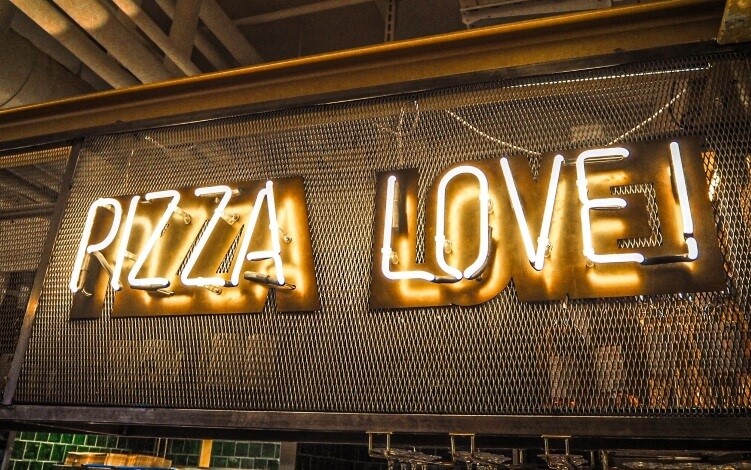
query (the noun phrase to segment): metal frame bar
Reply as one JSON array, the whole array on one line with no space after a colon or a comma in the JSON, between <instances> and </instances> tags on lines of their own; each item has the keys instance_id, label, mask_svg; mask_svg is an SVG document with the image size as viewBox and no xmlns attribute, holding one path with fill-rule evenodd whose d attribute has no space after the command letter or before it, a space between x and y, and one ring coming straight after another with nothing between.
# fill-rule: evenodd
<instances>
[{"instance_id":1,"label":"metal frame bar","mask_svg":"<svg viewBox=\"0 0 751 470\"><path fill-rule=\"evenodd\" d=\"M349 441L362 442L367 438L367 432L375 430L418 435L439 435L448 437L448 433L473 433L479 435L539 439L542 434L569 435L578 440L606 437L614 439L701 439L750 441L751 417L629 417L607 416L594 417L572 416L518 416L350 413L213 410L75 406L17 405L0 408L0 423L53 424L68 428L108 430L125 434L159 435L168 432L170 436L220 437L230 431L251 436L272 434L281 440L314 441L348 441L341 436L352 436Z\"/></svg>"},{"instance_id":2,"label":"metal frame bar","mask_svg":"<svg viewBox=\"0 0 751 470\"><path fill-rule=\"evenodd\" d=\"M293 442L282 442L280 452L280 459L279 470L295 470L296 465L297 443Z\"/></svg>"},{"instance_id":3,"label":"metal frame bar","mask_svg":"<svg viewBox=\"0 0 751 470\"><path fill-rule=\"evenodd\" d=\"M16 436L16 432L10 431L7 435L6 447L3 453L2 461L0 464L0 470L6 470L9 466L13 448Z\"/></svg>"},{"instance_id":4,"label":"metal frame bar","mask_svg":"<svg viewBox=\"0 0 751 470\"><path fill-rule=\"evenodd\" d=\"M207 119L235 114L408 91L468 81L468 75L480 74L481 78L505 73L517 76L520 68L539 67L562 62L613 56L614 52L629 53L658 50L671 46L708 44L708 38L716 37L722 18L724 3L714 0L669 0L659 2L559 16L381 45L267 64L94 94L0 112L0 147L8 148L153 126Z\"/></svg>"},{"instance_id":5,"label":"metal frame bar","mask_svg":"<svg viewBox=\"0 0 751 470\"><path fill-rule=\"evenodd\" d=\"M72 146L63 178L61 184L52 218L50 222L48 234L40 259L39 265L30 294L16 348L2 396L2 404L7 405L11 404L25 356L30 338L47 267L51 258L54 242L60 227L67 202L82 143L78 142Z\"/></svg>"}]
</instances>

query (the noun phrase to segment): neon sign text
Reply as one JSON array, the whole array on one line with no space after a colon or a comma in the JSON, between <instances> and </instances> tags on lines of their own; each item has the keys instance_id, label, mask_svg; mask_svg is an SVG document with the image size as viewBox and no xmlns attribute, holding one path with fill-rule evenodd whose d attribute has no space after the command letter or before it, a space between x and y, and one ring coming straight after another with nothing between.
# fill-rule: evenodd
<instances>
[{"instance_id":1,"label":"neon sign text","mask_svg":"<svg viewBox=\"0 0 751 470\"><path fill-rule=\"evenodd\" d=\"M111 288L114 294L113 317L257 312L262 310L270 289L276 290L276 309L282 311L304 311L320 309L314 272L302 178L286 178L272 181L164 190L141 195L96 199L89 207L71 273L70 288L74 295L71 318L95 318L101 315L107 288Z\"/></svg>"},{"instance_id":2,"label":"neon sign text","mask_svg":"<svg viewBox=\"0 0 751 470\"><path fill-rule=\"evenodd\" d=\"M417 200L417 170L399 170L378 175L374 257L370 305L379 308L480 304L496 296L513 280L520 300L552 300L565 298L606 297L717 290L724 287L724 275L698 140L683 140L549 154L540 158L535 181L526 157L504 157L455 165L439 175L427 198L425 228L418 241ZM424 243L425 259L417 261L418 243Z\"/></svg>"}]
</instances>

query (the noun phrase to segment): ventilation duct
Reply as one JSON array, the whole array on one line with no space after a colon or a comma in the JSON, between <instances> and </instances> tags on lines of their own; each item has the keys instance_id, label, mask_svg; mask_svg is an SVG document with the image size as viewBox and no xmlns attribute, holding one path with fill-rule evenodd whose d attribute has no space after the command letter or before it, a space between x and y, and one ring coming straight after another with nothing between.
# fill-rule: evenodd
<instances>
[{"instance_id":1,"label":"ventilation duct","mask_svg":"<svg viewBox=\"0 0 751 470\"><path fill-rule=\"evenodd\" d=\"M0 63L5 64L0 69L0 108L8 108L92 92L91 86L35 47L30 42L10 29L0 34Z\"/></svg>"}]
</instances>

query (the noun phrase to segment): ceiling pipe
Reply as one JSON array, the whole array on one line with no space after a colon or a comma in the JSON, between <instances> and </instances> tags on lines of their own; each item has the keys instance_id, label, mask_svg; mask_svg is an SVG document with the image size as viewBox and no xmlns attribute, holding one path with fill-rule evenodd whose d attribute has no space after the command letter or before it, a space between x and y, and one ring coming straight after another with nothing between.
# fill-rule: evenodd
<instances>
[{"instance_id":1,"label":"ceiling pipe","mask_svg":"<svg viewBox=\"0 0 751 470\"><path fill-rule=\"evenodd\" d=\"M35 47L27 40L14 31L9 29L0 40L0 63L10 65L0 68L0 108L10 108L78 95L94 91L91 86Z\"/></svg>"},{"instance_id":2,"label":"ceiling pipe","mask_svg":"<svg viewBox=\"0 0 751 470\"><path fill-rule=\"evenodd\" d=\"M196 75L201 73L200 69L187 57L180 52L176 46L164 32L159 27L140 7L134 0L113 0L116 5L141 29L146 36L154 42L175 65L185 74L189 76Z\"/></svg>"},{"instance_id":3,"label":"ceiling pipe","mask_svg":"<svg viewBox=\"0 0 751 470\"><path fill-rule=\"evenodd\" d=\"M0 108L8 108L76 95L93 91L90 86L42 51L11 28L14 18L24 16L16 13L16 8L5 0L0 0L0 63L7 65L0 68ZM34 185L19 178L20 184L36 189ZM0 169L0 173L8 173L9 170Z\"/></svg>"},{"instance_id":4,"label":"ceiling pipe","mask_svg":"<svg viewBox=\"0 0 751 470\"><path fill-rule=\"evenodd\" d=\"M158 59L135 37L97 0L53 0L56 4L98 42L127 69L131 71L136 77L144 83L158 82L173 78Z\"/></svg>"},{"instance_id":5,"label":"ceiling pipe","mask_svg":"<svg viewBox=\"0 0 751 470\"><path fill-rule=\"evenodd\" d=\"M82 68L82 61L74 55L55 39L24 14L19 14L13 16L13 19L10 27L36 47L62 65L67 69L75 74ZM18 11L13 5L8 3L14 10ZM1 3L5 0L0 0Z\"/></svg>"},{"instance_id":6,"label":"ceiling pipe","mask_svg":"<svg viewBox=\"0 0 751 470\"><path fill-rule=\"evenodd\" d=\"M112 87L95 73L85 64L67 49L56 39L50 35L37 24L24 14L19 13L13 17L11 26L13 30L26 39L34 46L60 64L74 75L79 77L85 82L92 86L94 90L106 90ZM7 0L0 0L0 3L5 2L15 10L18 10Z\"/></svg>"},{"instance_id":7,"label":"ceiling pipe","mask_svg":"<svg viewBox=\"0 0 751 470\"><path fill-rule=\"evenodd\" d=\"M67 49L84 63L101 78L114 88L121 88L138 84L138 80L121 67L116 60L106 54L92 41L69 19L50 4L42 0L9 0L14 5L49 34L56 39Z\"/></svg>"},{"instance_id":8,"label":"ceiling pipe","mask_svg":"<svg viewBox=\"0 0 751 470\"><path fill-rule=\"evenodd\" d=\"M194 38L194 44L196 48L216 70L223 70L231 68L231 65L223 58L205 35L198 30ZM157 4L171 21L174 17L175 11L174 3L170 0L156 0Z\"/></svg>"}]
</instances>

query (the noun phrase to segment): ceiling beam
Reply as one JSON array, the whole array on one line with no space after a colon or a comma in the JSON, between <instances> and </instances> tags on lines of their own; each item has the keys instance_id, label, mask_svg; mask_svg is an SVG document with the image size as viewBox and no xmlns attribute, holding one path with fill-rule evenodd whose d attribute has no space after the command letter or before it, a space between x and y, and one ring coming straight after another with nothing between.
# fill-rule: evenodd
<instances>
[{"instance_id":1,"label":"ceiling beam","mask_svg":"<svg viewBox=\"0 0 751 470\"><path fill-rule=\"evenodd\" d=\"M131 71L136 77L144 83L149 83L167 80L174 77L164 67L160 61L144 46L97 0L53 0L59 7L98 42L127 69Z\"/></svg>"},{"instance_id":2,"label":"ceiling beam","mask_svg":"<svg viewBox=\"0 0 751 470\"><path fill-rule=\"evenodd\" d=\"M359 4L372 2L374 0L326 0L318 2L299 6L246 17L235 20L234 24L240 26L254 25L290 18L326 11Z\"/></svg>"},{"instance_id":3,"label":"ceiling beam","mask_svg":"<svg viewBox=\"0 0 751 470\"><path fill-rule=\"evenodd\" d=\"M199 16L202 0L183 0L176 3L175 8L175 13L173 17L169 33L169 38L171 42L176 48L180 58L189 60L193 49L194 38L198 28ZM165 65L171 66L170 59L165 59Z\"/></svg>"},{"instance_id":4,"label":"ceiling beam","mask_svg":"<svg viewBox=\"0 0 751 470\"><path fill-rule=\"evenodd\" d=\"M250 65L259 63L263 61L260 55L239 30L215 0L203 0L200 11L200 18L211 32L212 32L240 65Z\"/></svg>"},{"instance_id":5,"label":"ceiling beam","mask_svg":"<svg viewBox=\"0 0 751 470\"><path fill-rule=\"evenodd\" d=\"M223 70L231 68L231 66L214 47L211 42L201 31L197 31L193 41L196 48L216 70ZM175 13L175 6L173 0L156 0L157 4L171 21L174 17Z\"/></svg>"},{"instance_id":6,"label":"ceiling beam","mask_svg":"<svg viewBox=\"0 0 751 470\"><path fill-rule=\"evenodd\" d=\"M121 67L115 59L109 56L69 19L46 1L40 0L9 0L19 9L49 34L59 41L64 47L81 60L93 71L115 89L138 84L138 80Z\"/></svg>"},{"instance_id":7,"label":"ceiling beam","mask_svg":"<svg viewBox=\"0 0 751 470\"><path fill-rule=\"evenodd\" d=\"M196 75L201 73L197 66L190 61L190 49L192 49L192 38L189 47L187 55L179 48L140 7L134 0L113 0L120 10L124 13L140 28L143 33L157 45L182 73L189 76Z\"/></svg>"}]
</instances>

